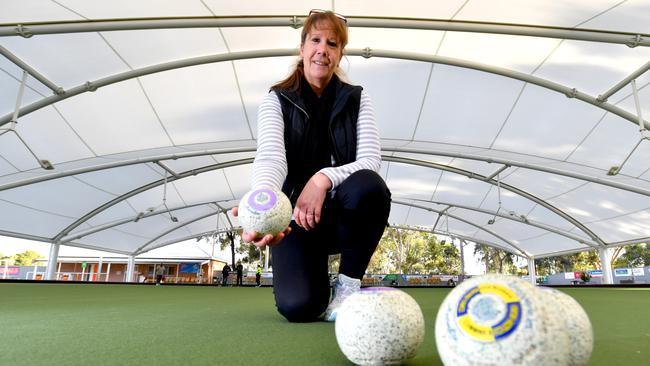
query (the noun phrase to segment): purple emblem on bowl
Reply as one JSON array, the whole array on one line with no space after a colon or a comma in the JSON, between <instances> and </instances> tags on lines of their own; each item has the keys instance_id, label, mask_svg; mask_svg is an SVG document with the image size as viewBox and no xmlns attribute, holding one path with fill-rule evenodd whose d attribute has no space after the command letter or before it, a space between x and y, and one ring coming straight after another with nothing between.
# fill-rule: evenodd
<instances>
[{"instance_id":1,"label":"purple emblem on bowl","mask_svg":"<svg viewBox=\"0 0 650 366\"><path fill-rule=\"evenodd\" d=\"M249 207L255 210L260 211L267 211L272 208L273 208L277 201L277 196L272 190L263 188L255 191L251 193L248 199L248 203Z\"/></svg>"}]
</instances>

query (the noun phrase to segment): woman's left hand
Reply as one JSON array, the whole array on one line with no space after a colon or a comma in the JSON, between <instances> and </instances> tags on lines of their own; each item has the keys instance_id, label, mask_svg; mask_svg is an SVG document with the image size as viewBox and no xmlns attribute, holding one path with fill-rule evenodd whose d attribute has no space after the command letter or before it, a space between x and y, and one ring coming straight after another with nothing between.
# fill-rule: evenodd
<instances>
[{"instance_id":1,"label":"woman's left hand","mask_svg":"<svg viewBox=\"0 0 650 366\"><path fill-rule=\"evenodd\" d=\"M323 204L328 190L332 187L332 183L327 176L319 172L312 176L303 189L297 200L293 213L295 221L298 225L306 230L314 229L320 221Z\"/></svg>"}]
</instances>

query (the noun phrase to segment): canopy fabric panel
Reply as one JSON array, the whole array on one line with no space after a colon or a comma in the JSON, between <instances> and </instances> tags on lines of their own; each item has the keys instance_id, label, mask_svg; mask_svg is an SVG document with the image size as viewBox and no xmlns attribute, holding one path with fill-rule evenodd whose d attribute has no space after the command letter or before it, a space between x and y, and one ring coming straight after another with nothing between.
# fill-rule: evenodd
<instances>
[{"instance_id":1,"label":"canopy fabric panel","mask_svg":"<svg viewBox=\"0 0 650 366\"><path fill-rule=\"evenodd\" d=\"M650 14L650 3L640 0L613 0L549 2L545 1L403 1L398 8L391 1L285 1L273 4L259 0L236 3L207 0L185 1L137 1L28 0L1 3L0 13L0 234L118 253L138 254L211 233L237 229L237 219L228 213L249 188L257 134L257 106L272 84L285 76L296 61L302 22L311 8L332 9L348 17L351 39L341 66L350 82L361 85L373 99L382 143L382 174L393 194L391 226L427 231L498 247L526 257L539 257L650 240L650 142L648 135L650 108L650 25L642 14Z\"/></svg>"}]
</instances>

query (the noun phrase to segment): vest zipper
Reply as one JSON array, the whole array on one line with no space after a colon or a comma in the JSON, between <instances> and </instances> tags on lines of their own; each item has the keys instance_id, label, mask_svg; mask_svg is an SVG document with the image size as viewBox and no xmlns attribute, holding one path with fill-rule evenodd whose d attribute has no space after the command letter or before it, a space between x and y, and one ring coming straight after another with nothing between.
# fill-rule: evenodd
<instances>
[{"instance_id":1,"label":"vest zipper","mask_svg":"<svg viewBox=\"0 0 650 366\"><path fill-rule=\"evenodd\" d=\"M332 152L334 156L335 161L335 165L340 164L341 159L335 145L335 141L331 127L334 115L330 119L328 122L328 129L330 141L331 146L333 151ZM292 100L288 96L281 92L279 94L293 105L298 109L304 113L307 119L309 119L309 116L307 112Z\"/></svg>"},{"instance_id":2,"label":"vest zipper","mask_svg":"<svg viewBox=\"0 0 650 366\"><path fill-rule=\"evenodd\" d=\"M290 102L292 104L297 108L304 113L308 120L309 118L309 116L307 112L287 96L284 93L280 92L280 95Z\"/></svg>"}]
</instances>

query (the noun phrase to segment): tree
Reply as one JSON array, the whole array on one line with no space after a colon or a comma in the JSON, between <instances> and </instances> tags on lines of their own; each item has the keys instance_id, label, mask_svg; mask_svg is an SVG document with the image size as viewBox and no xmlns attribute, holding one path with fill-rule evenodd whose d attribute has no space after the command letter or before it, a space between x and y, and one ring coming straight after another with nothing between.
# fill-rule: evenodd
<instances>
[{"instance_id":1,"label":"tree","mask_svg":"<svg viewBox=\"0 0 650 366\"><path fill-rule=\"evenodd\" d=\"M590 250L573 254L569 256L572 266L568 271L587 271L591 269L597 268L601 268L600 259L596 250Z\"/></svg>"},{"instance_id":2,"label":"tree","mask_svg":"<svg viewBox=\"0 0 650 366\"><path fill-rule=\"evenodd\" d=\"M535 261L537 275L549 275L560 272L586 271L592 269L598 269L602 268L598 254L596 250L590 250L568 255L536 259Z\"/></svg>"},{"instance_id":3,"label":"tree","mask_svg":"<svg viewBox=\"0 0 650 366\"><path fill-rule=\"evenodd\" d=\"M629 245L624 247L625 251L620 257L613 262L614 267L642 267L650 264L650 245L647 243L640 243L638 244Z\"/></svg>"},{"instance_id":4,"label":"tree","mask_svg":"<svg viewBox=\"0 0 650 366\"><path fill-rule=\"evenodd\" d=\"M220 245L220 250L224 250L226 246L230 246L231 252L231 260L233 268L235 267L235 254L236 250L235 243L236 242L235 238L239 236L239 240L237 242L241 243L240 234L236 232L232 231L220 233L215 233L214 235L217 241Z\"/></svg>"},{"instance_id":5,"label":"tree","mask_svg":"<svg viewBox=\"0 0 650 366\"><path fill-rule=\"evenodd\" d=\"M28 266L33 264L35 260L41 257L40 253L33 251L29 250L24 252L15 254L14 259L15 257L15 265L20 266Z\"/></svg>"},{"instance_id":6,"label":"tree","mask_svg":"<svg viewBox=\"0 0 650 366\"><path fill-rule=\"evenodd\" d=\"M516 255L512 253L483 244L475 244L474 254L478 256L485 265L486 269L486 273L496 272L497 273L516 274L518 270L515 264Z\"/></svg>"},{"instance_id":7,"label":"tree","mask_svg":"<svg viewBox=\"0 0 650 366\"><path fill-rule=\"evenodd\" d=\"M427 272L435 274L451 274L456 275L460 274L461 264L460 251L452 242L442 241L438 241L437 235L426 233L419 233L425 237L426 242L424 262Z\"/></svg>"},{"instance_id":8,"label":"tree","mask_svg":"<svg viewBox=\"0 0 650 366\"><path fill-rule=\"evenodd\" d=\"M242 258L242 262L247 263L253 263L261 260L261 250L256 246L252 243L240 243L238 250L237 248L237 253L246 255Z\"/></svg>"},{"instance_id":9,"label":"tree","mask_svg":"<svg viewBox=\"0 0 650 366\"><path fill-rule=\"evenodd\" d=\"M389 273L412 273L419 268L414 268L414 265L420 261L424 254L424 240L420 237L419 232L394 228L388 228L380 241L380 245L389 265Z\"/></svg>"},{"instance_id":10,"label":"tree","mask_svg":"<svg viewBox=\"0 0 650 366\"><path fill-rule=\"evenodd\" d=\"M435 273L456 274L460 273L460 257L459 250L451 243L439 242L436 235L431 233L405 229L387 228L368 266L368 273Z\"/></svg>"}]
</instances>

